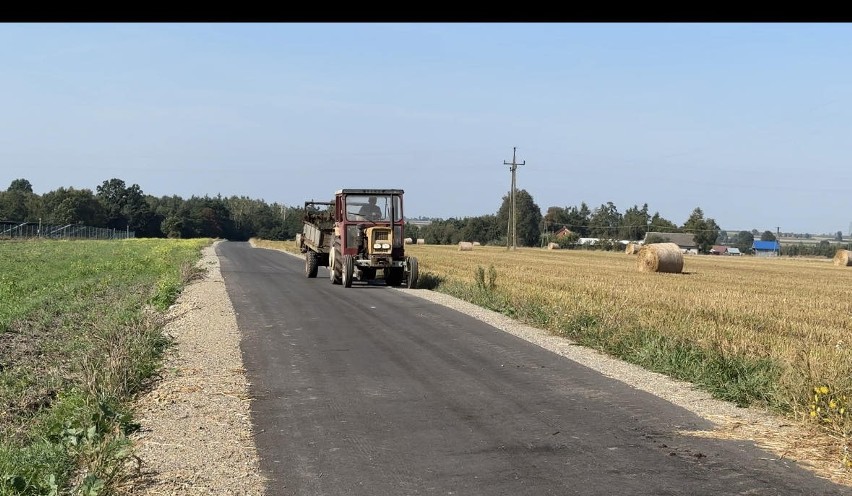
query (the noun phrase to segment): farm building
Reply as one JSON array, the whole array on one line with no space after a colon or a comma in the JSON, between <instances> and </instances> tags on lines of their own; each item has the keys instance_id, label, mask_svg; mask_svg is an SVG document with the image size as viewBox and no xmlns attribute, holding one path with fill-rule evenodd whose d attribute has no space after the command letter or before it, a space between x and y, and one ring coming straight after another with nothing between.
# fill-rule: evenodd
<instances>
[{"instance_id":1,"label":"farm building","mask_svg":"<svg viewBox=\"0 0 852 496\"><path fill-rule=\"evenodd\" d=\"M763 241L755 240L752 247L756 256L767 257L776 256L780 256L780 244L777 240L771 241Z\"/></svg>"},{"instance_id":2,"label":"farm building","mask_svg":"<svg viewBox=\"0 0 852 496\"><path fill-rule=\"evenodd\" d=\"M683 254L698 254L698 246L694 239L694 235L689 233L673 233L651 232L647 232L642 244L647 244L649 238L659 237L668 242L677 244Z\"/></svg>"},{"instance_id":3,"label":"farm building","mask_svg":"<svg viewBox=\"0 0 852 496\"><path fill-rule=\"evenodd\" d=\"M720 245L714 245L711 249L709 253L712 255L738 256L742 254L739 249L735 247L731 247Z\"/></svg>"},{"instance_id":4,"label":"farm building","mask_svg":"<svg viewBox=\"0 0 852 496\"><path fill-rule=\"evenodd\" d=\"M714 245L711 249L709 253L712 255L727 255L729 254L727 246L719 245Z\"/></svg>"},{"instance_id":5,"label":"farm building","mask_svg":"<svg viewBox=\"0 0 852 496\"><path fill-rule=\"evenodd\" d=\"M556 240L557 239L573 234L571 233L573 232L566 227L562 227L562 228L556 231L553 236Z\"/></svg>"}]
</instances>

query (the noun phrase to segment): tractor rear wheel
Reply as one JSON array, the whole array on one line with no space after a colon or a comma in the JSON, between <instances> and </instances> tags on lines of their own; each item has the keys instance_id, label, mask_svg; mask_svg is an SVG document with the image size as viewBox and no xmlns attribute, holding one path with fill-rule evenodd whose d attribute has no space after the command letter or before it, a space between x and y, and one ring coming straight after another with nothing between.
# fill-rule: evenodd
<instances>
[{"instance_id":1,"label":"tractor rear wheel","mask_svg":"<svg viewBox=\"0 0 852 496\"><path fill-rule=\"evenodd\" d=\"M352 286L352 282L354 269L354 261L352 256L347 254L343 256L342 267L342 283L344 287L348 288Z\"/></svg>"},{"instance_id":2,"label":"tractor rear wheel","mask_svg":"<svg viewBox=\"0 0 852 496\"><path fill-rule=\"evenodd\" d=\"M318 259L317 254L315 251L308 249L305 253L305 271L306 277L311 278L316 278L318 271Z\"/></svg>"}]
</instances>

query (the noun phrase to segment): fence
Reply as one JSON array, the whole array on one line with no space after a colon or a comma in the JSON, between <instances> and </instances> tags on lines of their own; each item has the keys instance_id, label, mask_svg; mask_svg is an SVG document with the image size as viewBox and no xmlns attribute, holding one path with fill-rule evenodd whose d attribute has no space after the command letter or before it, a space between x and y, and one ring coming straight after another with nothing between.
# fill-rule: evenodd
<instances>
[{"instance_id":1,"label":"fence","mask_svg":"<svg viewBox=\"0 0 852 496\"><path fill-rule=\"evenodd\" d=\"M123 230L85 226L79 224L55 225L47 225L31 222L17 223L5 221L0 223L0 240L5 239L47 238L52 239L123 239L135 237L135 231Z\"/></svg>"}]
</instances>

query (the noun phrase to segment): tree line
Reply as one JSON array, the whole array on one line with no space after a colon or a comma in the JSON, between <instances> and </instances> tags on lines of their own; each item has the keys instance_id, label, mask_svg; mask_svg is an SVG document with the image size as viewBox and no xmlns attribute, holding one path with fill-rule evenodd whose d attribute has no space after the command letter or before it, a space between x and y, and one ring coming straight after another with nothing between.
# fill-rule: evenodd
<instances>
[{"instance_id":1,"label":"tree line","mask_svg":"<svg viewBox=\"0 0 852 496\"><path fill-rule=\"evenodd\" d=\"M275 240L293 239L302 229L303 209L241 196L222 197L196 196L185 199L175 195L158 197L145 194L138 184L127 185L122 179L113 178L105 181L94 190L62 187L41 195L33 193L32 183L25 179L15 179L6 190L0 193L0 221L33 222L56 225L78 224L95 227L134 231L136 237L162 237L185 238L206 237L245 240L255 236Z\"/></svg>"},{"instance_id":2,"label":"tree line","mask_svg":"<svg viewBox=\"0 0 852 496\"><path fill-rule=\"evenodd\" d=\"M721 230L713 218L705 218L702 210L697 207L681 226L661 216L658 212L650 213L648 205L634 205L622 213L611 201L592 209L583 201L579 206L549 207L544 214L527 191L522 189L516 192L516 221L517 241L520 246L544 246L550 242L556 242L566 248L576 247L580 238L597 238L603 241L597 247L617 247L616 240L639 241L649 232L674 233L689 232L694 234L696 241L704 252L708 252L719 236ZM409 237L418 237L430 244L455 244L461 241L473 241L489 245L506 245L510 212L510 198L508 194L502 198L502 203L496 214L460 219L437 220L428 225L406 230ZM570 232L560 236L556 235L563 227Z\"/></svg>"},{"instance_id":3,"label":"tree line","mask_svg":"<svg viewBox=\"0 0 852 496\"><path fill-rule=\"evenodd\" d=\"M170 237L179 238L208 237L244 240L255 237L273 240L292 239L302 231L303 207L296 207L240 196L192 197L185 199L175 195L158 197L145 194L138 184L127 185L122 179L113 178L105 181L93 191L89 189L62 188L40 195L34 194L31 183L25 179L15 179L5 191L0 191L0 221L31 222L59 225L74 224L133 231L137 237ZM592 209L583 201L578 206L548 207L544 214L528 191L516 190L516 231L518 246L544 246L554 241L564 248L576 248L580 238L599 238L601 242L586 249L620 249L619 241L640 241L650 232L667 233L692 233L700 251L707 254L715 243L736 247L743 253L750 253L755 239L776 240L773 232L743 231L729 233L721 228L713 218L706 218L700 206L680 225L649 210L648 204L634 205L622 212L611 201ZM422 238L427 244L456 244L461 241L478 242L484 245L506 246L510 213L510 195L506 193L496 213L464 218L437 219L426 225L405 224L406 238ZM832 256L839 245L825 241L820 243L799 243L782 246L782 254L796 256ZM555 235L564 228L571 232L561 236ZM835 241L843 241L839 231Z\"/></svg>"}]
</instances>

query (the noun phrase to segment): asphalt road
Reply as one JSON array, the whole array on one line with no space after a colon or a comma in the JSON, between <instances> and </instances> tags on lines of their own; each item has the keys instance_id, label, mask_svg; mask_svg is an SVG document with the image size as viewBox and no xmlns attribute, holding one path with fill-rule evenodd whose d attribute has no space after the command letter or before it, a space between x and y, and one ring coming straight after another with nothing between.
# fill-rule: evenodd
<instances>
[{"instance_id":1,"label":"asphalt road","mask_svg":"<svg viewBox=\"0 0 852 496\"><path fill-rule=\"evenodd\" d=\"M678 435L676 430L709 428L711 424L689 412L456 311L381 285L344 287L331 284L323 267L315 280L304 277L304 261L283 252L253 248L248 243L225 242L217 246L222 271L242 335L242 352L250 386L255 437L270 495L609 495L850 495L850 489L827 482L749 444Z\"/></svg>"}]
</instances>

